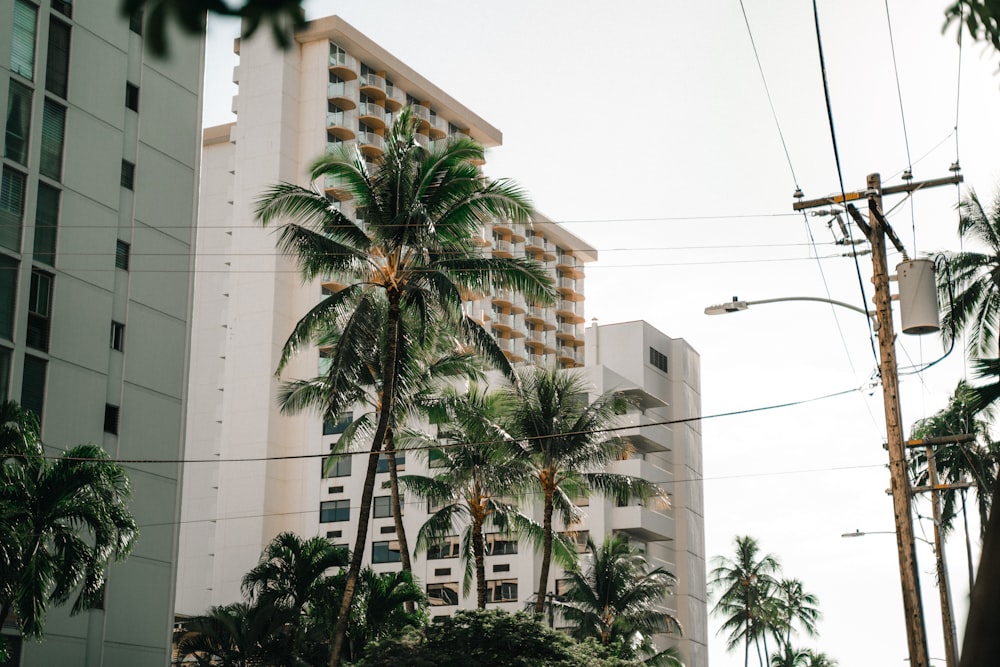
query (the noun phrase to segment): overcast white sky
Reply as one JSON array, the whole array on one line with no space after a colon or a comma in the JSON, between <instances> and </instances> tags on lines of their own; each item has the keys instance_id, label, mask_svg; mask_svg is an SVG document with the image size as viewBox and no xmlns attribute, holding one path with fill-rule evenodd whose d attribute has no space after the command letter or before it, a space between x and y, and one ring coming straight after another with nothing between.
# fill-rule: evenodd
<instances>
[{"instance_id":1,"label":"overcast white sky","mask_svg":"<svg viewBox=\"0 0 1000 667\"><path fill-rule=\"evenodd\" d=\"M643 318L669 335L686 339L701 353L703 414L710 415L807 399L865 385L875 367L864 317L821 304L776 304L725 317L705 317L703 307L733 297L826 296L864 306L854 263L834 244L825 219L790 214L796 184L812 199L840 190L823 95L811 3L791 0L743 0L795 176L790 172L738 0L687 2L562 0L497 2L345 0L306 3L309 19L337 13L503 132L503 146L491 152L487 172L516 179L529 190L538 208L598 249L601 259L588 269L586 315L606 323ZM752 534L822 601L821 637L798 642L822 649L846 665L903 665L906 649L894 538L887 533L842 540L844 532L893 530L880 388L798 406L704 421L707 554L729 553L734 535ZM862 190L869 172L895 184L909 164L917 180L941 177L958 157L967 183L989 200L1000 181L1000 96L999 55L967 40L962 55L960 99L955 31L940 32L946 0L888 1L902 102L900 110L885 3L877 0L820 0L819 13L845 189ZM922 192L894 211L891 221L912 256L957 247L954 186ZM960 349L944 364L902 380L903 416L906 426L940 408L964 371ZM205 125L229 122L234 24L211 25L207 58ZM944 664L931 549L917 543L933 664ZM967 592L964 551L957 533L948 549L958 618L965 622ZM934 360L943 349L937 337L899 337L901 366ZM741 653L727 654L710 621L712 667L743 664ZM862 284L870 299L870 258L861 257ZM917 533L931 537L929 521Z\"/></svg>"}]
</instances>

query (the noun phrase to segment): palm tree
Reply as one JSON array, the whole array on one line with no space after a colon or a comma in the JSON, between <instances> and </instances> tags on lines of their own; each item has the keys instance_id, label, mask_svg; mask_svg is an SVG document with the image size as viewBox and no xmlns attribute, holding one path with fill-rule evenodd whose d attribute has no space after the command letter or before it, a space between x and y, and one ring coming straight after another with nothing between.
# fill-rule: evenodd
<instances>
[{"instance_id":1,"label":"palm tree","mask_svg":"<svg viewBox=\"0 0 1000 667\"><path fill-rule=\"evenodd\" d=\"M776 584L774 591L774 598L778 615L778 629L784 631L776 634L779 646L788 651L791 645L791 636L796 624L809 636L816 636L817 632L816 625L821 615L817 607L818 599L815 595L804 590L802 582L797 579L780 579Z\"/></svg>"},{"instance_id":2,"label":"palm tree","mask_svg":"<svg viewBox=\"0 0 1000 667\"><path fill-rule=\"evenodd\" d=\"M522 225L529 221L530 206L519 189L508 182L484 179L476 164L483 163L484 149L469 138L453 138L441 147L427 150L416 141L417 120L405 108L390 130L377 171L371 173L357 147L347 147L314 162L311 178L332 180L365 213L363 226L332 207L324 194L286 183L271 187L258 202L257 215L264 226L283 218L293 220L282 227L278 247L297 258L305 280L328 276L344 287L326 297L298 322L285 345L280 366L299 349L327 331L340 331L340 349L333 350L333 364L349 378L358 375L357 360L382 342L381 380L382 404L371 447L360 506L358 530L334 638L330 665L339 664L351 603L364 554L378 455L382 453L397 399L400 356L409 342L424 339L432 325L426 316L433 310L443 317L434 326L454 329L462 339L481 351L493 365L509 372L509 364L492 337L461 310L463 294L509 289L523 293L530 301L553 303L554 290L541 265L529 259L484 258L472 240L475 232L486 220L503 218ZM382 299L388 314L378 331L370 322ZM412 325L404 312L418 313Z\"/></svg>"},{"instance_id":3,"label":"palm tree","mask_svg":"<svg viewBox=\"0 0 1000 667\"><path fill-rule=\"evenodd\" d=\"M961 380L957 385L945 408L931 416L915 423L911 430L911 438L918 439L965 434L975 435L975 441L940 445L934 451L935 468L940 483L948 485L970 484L975 491L982 536L987 524L992 497L992 487L1000 460L1000 445L992 441L990 432L991 412L987 409L981 412L976 409L976 388ZM971 587L973 572L971 543L966 509L967 487L938 490L942 503L940 530L945 537L951 531L958 513L962 515ZM929 474L926 454L919 449L915 449L911 461L917 485L929 485Z\"/></svg>"},{"instance_id":4,"label":"palm tree","mask_svg":"<svg viewBox=\"0 0 1000 667\"><path fill-rule=\"evenodd\" d=\"M781 646L781 651L771 656L770 667L809 667L810 661L810 651L807 649L798 649L794 648L789 644L785 644Z\"/></svg>"},{"instance_id":5,"label":"palm tree","mask_svg":"<svg viewBox=\"0 0 1000 667\"><path fill-rule=\"evenodd\" d=\"M808 661L806 662L805 667L837 667L837 661L831 658L822 652L811 650L807 650Z\"/></svg>"},{"instance_id":6,"label":"palm tree","mask_svg":"<svg viewBox=\"0 0 1000 667\"><path fill-rule=\"evenodd\" d=\"M751 641L757 645L758 659L761 665L767 664L765 658L761 656L759 643L762 638L766 643L766 634L773 625L775 612L771 597L776 582L775 577L780 567L777 558L770 554L760 555L760 548L756 540L749 536L736 536L735 541L735 558L717 556L715 566L709 575L709 584L718 600L712 612L723 616L723 622L720 632L728 632L727 650L731 651L743 644L745 655L745 667L749 667L749 653Z\"/></svg>"},{"instance_id":7,"label":"palm tree","mask_svg":"<svg viewBox=\"0 0 1000 667\"><path fill-rule=\"evenodd\" d=\"M965 239L986 247L986 252L971 250L947 254L949 271L938 273L938 286L943 310L942 329L947 339L968 330L970 334L969 347L980 356L996 351L997 326L1000 321L1000 199L995 200L988 210L983 204L972 189L960 202L959 235Z\"/></svg>"},{"instance_id":8,"label":"palm tree","mask_svg":"<svg viewBox=\"0 0 1000 667\"><path fill-rule=\"evenodd\" d=\"M468 595L474 568L478 608L485 609L487 594L485 563L485 530L489 526L538 542L541 536L541 527L502 498L513 494L527 483L531 470L522 457L517 456L503 421L510 411L510 396L498 392L486 393L479 385L472 385L464 395L450 390L428 406L436 421L446 420L439 435L447 441L462 445L441 447L438 441L425 438L436 474L432 477L406 476L401 479L405 487L419 497L428 499L441 507L426 520L418 535L417 550L424 551L452 535L461 534L461 557L465 572L463 593Z\"/></svg>"},{"instance_id":9,"label":"palm tree","mask_svg":"<svg viewBox=\"0 0 1000 667\"><path fill-rule=\"evenodd\" d=\"M188 664L187 658L192 658L198 667L263 667L267 665L283 665L292 664L287 639L282 630L286 621L290 619L290 610L268 605L251 605L244 602L214 607L205 615L194 617L184 622L185 630L177 642L179 664Z\"/></svg>"},{"instance_id":10,"label":"palm tree","mask_svg":"<svg viewBox=\"0 0 1000 667\"><path fill-rule=\"evenodd\" d=\"M138 535L138 527L128 508L132 490L123 468L110 460L104 450L95 445L75 446L53 461L45 455L35 416L12 401L0 403L0 536L0 560L0 619L5 619L14 610L22 634L27 637L41 637L47 604L63 605L76 593L71 614L98 607L103 603L106 568L111 560L123 560L131 551Z\"/></svg>"},{"instance_id":11,"label":"palm tree","mask_svg":"<svg viewBox=\"0 0 1000 667\"><path fill-rule=\"evenodd\" d=\"M317 537L303 539L292 533L286 532L278 535L267 546L261 556L260 562L243 577L242 588L250 603L259 607L267 607L287 611L287 618L292 634L292 650L295 655L301 654L307 632L305 613L312 600L320 596L333 582L333 575L326 573L332 568L346 565L348 561L347 550L335 546L325 538Z\"/></svg>"},{"instance_id":12,"label":"palm tree","mask_svg":"<svg viewBox=\"0 0 1000 667\"><path fill-rule=\"evenodd\" d=\"M424 611L427 605L427 599L420 585L415 582L411 572L395 572L377 573L366 567L361 573L356 596L352 604L351 617L347 635L348 649L348 658L353 662L361 658L365 648L372 642L401 635L405 627L418 627L427 621ZM407 607L413 607L415 611L408 611Z\"/></svg>"},{"instance_id":13,"label":"palm tree","mask_svg":"<svg viewBox=\"0 0 1000 667\"><path fill-rule=\"evenodd\" d=\"M569 584L562 599L557 598L554 604L573 625L572 636L578 640L594 637L603 645L617 647L619 659L634 660L654 651L651 636L658 633L682 632L678 621L659 607L677 579L661 566L648 571L644 554L622 537L609 535L599 547L588 537L586 548L590 556L590 566L585 573L576 568L568 572ZM644 664L680 665L674 652L649 658Z\"/></svg>"},{"instance_id":14,"label":"palm tree","mask_svg":"<svg viewBox=\"0 0 1000 667\"><path fill-rule=\"evenodd\" d=\"M533 468L533 482L543 500L543 530L542 557L534 612L537 617L543 613L553 552L553 515L557 511L567 529L578 521L581 513L574 500L595 491L613 497L620 503L657 497L666 503L665 494L653 483L638 478L601 472L607 465L627 455L631 446L625 440L608 436L619 415L625 411L628 402L619 394L609 391L588 404L586 384L580 375L566 371L531 367L521 370L509 394L515 405L510 428L522 448L522 454Z\"/></svg>"},{"instance_id":15,"label":"palm tree","mask_svg":"<svg viewBox=\"0 0 1000 667\"><path fill-rule=\"evenodd\" d=\"M399 363L399 393L396 404L396 411L385 437L385 454L388 464L391 511L399 544L402 571L412 572L409 547L402 515L396 455L397 433L424 397L441 389L448 380L463 379L474 381L483 379L482 364L477 356L467 351L446 331L437 331L422 340L415 340L401 349ZM346 364L330 364L326 373L309 380L296 380L284 383L278 398L283 412L294 413L313 407L321 411L325 420L337 420L343 410L355 405L365 405L369 410L352 422L335 443L332 454L352 451L355 443L372 437L382 405L381 370L384 344L356 352L366 354L366 358L354 360L349 365L360 369L354 377L349 378L339 369ZM339 345L340 332L328 332L316 341L321 349L344 350ZM384 302L378 302L379 309L372 318L379 329L387 313ZM336 456L326 459L327 468L335 463Z\"/></svg>"}]
</instances>

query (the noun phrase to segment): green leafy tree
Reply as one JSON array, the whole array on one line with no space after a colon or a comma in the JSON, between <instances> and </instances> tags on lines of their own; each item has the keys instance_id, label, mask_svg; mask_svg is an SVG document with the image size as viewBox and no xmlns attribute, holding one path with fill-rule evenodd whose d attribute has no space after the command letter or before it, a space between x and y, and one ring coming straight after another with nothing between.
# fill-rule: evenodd
<instances>
[{"instance_id":1,"label":"green leafy tree","mask_svg":"<svg viewBox=\"0 0 1000 667\"><path fill-rule=\"evenodd\" d=\"M798 649L793 647L789 644L782 644L780 651L771 656L770 663L771 667L809 667L810 661L810 652L806 649Z\"/></svg>"},{"instance_id":2,"label":"green leafy tree","mask_svg":"<svg viewBox=\"0 0 1000 667\"><path fill-rule=\"evenodd\" d=\"M138 537L138 528L128 506L132 494L124 468L110 460L105 451L96 445L75 446L53 460L45 453L34 414L10 400L0 404L0 574L0 619L7 619L12 610L23 637L42 638L45 613L49 605L63 605L74 597L71 614L102 606L106 571L111 560L125 560Z\"/></svg>"},{"instance_id":3,"label":"green leafy tree","mask_svg":"<svg viewBox=\"0 0 1000 667\"><path fill-rule=\"evenodd\" d=\"M995 0L956 0L953 4L948 6L945 13L946 20L943 29L947 29L953 22L959 22L959 32L965 27L970 36L979 41L989 42L996 50L1000 52L1000 4Z\"/></svg>"},{"instance_id":4,"label":"green leafy tree","mask_svg":"<svg viewBox=\"0 0 1000 667\"><path fill-rule=\"evenodd\" d=\"M510 399L505 393L488 393L478 385L472 385L466 393L448 392L428 406L436 422L445 419L440 434L447 441L461 445L440 447L438 441L424 438L432 459L433 476L405 476L402 481L416 496L430 500L440 507L425 522L418 535L417 550L425 552L450 536L460 534L460 554L464 568L464 595L469 593L474 569L478 608L484 609L487 601L485 562L485 531L489 526L506 534L541 542L541 527L512 504L504 500L526 485L532 470L513 448L504 420L510 412Z\"/></svg>"},{"instance_id":5,"label":"green leafy tree","mask_svg":"<svg viewBox=\"0 0 1000 667\"><path fill-rule=\"evenodd\" d=\"M564 618L573 624L572 636L580 641L593 637L603 646L612 648L617 656L624 659L645 658L646 664L681 667L675 650L657 653L651 637L656 633L682 633L678 621L661 607L677 578L660 566L649 571L644 555L624 538L609 535L599 547L588 538L589 567L585 572L575 569L567 573L569 583L564 597L553 602Z\"/></svg>"},{"instance_id":6,"label":"green leafy tree","mask_svg":"<svg viewBox=\"0 0 1000 667\"><path fill-rule=\"evenodd\" d=\"M564 634L548 628L526 613L509 614L500 610L460 610L452 616L437 619L429 625L377 643L370 648L357 667L491 667L638 667L642 662L624 661L609 655L605 648L593 640L578 644Z\"/></svg>"},{"instance_id":7,"label":"green leafy tree","mask_svg":"<svg viewBox=\"0 0 1000 667\"><path fill-rule=\"evenodd\" d=\"M808 661L804 667L837 667L837 661L829 657L825 653L813 650L807 650Z\"/></svg>"},{"instance_id":8,"label":"green leafy tree","mask_svg":"<svg viewBox=\"0 0 1000 667\"><path fill-rule=\"evenodd\" d=\"M509 364L489 332L462 311L463 294L509 289L521 292L531 301L548 304L555 299L552 285L542 266L529 258L484 258L472 239L486 220L501 218L523 225L529 221L530 207L520 190L508 182L485 179L476 165L484 161L483 147L468 138L454 138L428 151L415 140L418 121L406 107L388 133L385 151L372 174L356 146L347 146L314 162L311 175L314 180L330 179L365 212L363 226L332 207L324 194L286 182L272 187L259 199L257 213L264 226L285 218L279 237L279 248L297 259L305 280L330 277L345 287L325 298L299 321L284 347L281 365L301 348L331 331L340 331L340 345L350 348L346 353L333 352L333 364L344 364L340 371L356 377L361 371L354 363L366 357L363 351L382 344L381 380L382 403L373 437L361 499L358 530L332 648L331 665L339 664L350 609L366 543L378 454L383 450L397 399L400 358L409 342L424 340L431 328L450 328L459 339L479 350L494 365L509 372ZM370 324L383 299L387 313L382 328ZM430 322L430 312L440 317Z\"/></svg>"},{"instance_id":9,"label":"green leafy tree","mask_svg":"<svg viewBox=\"0 0 1000 667\"><path fill-rule=\"evenodd\" d=\"M720 631L727 633L727 650L732 651L744 645L745 667L749 666L750 644L756 645L760 665L765 665L770 661L761 655L760 643L775 626L774 620L776 616L772 596L776 583L775 576L780 568L777 558L770 554L761 555L758 542L750 536L737 536L734 541L735 557L716 556L715 565L709 575L709 585L717 601L711 612L722 617L723 621Z\"/></svg>"},{"instance_id":10,"label":"green leafy tree","mask_svg":"<svg viewBox=\"0 0 1000 667\"><path fill-rule=\"evenodd\" d=\"M666 497L655 484L638 478L598 471L629 453L628 441L607 435L628 405L620 394L609 392L588 403L587 385L578 373L529 366L519 372L517 381L509 391L514 407L510 429L522 448L523 455L533 468L533 483L542 500L543 518L542 558L534 614L543 614L553 554L565 567L572 564L571 555L563 551L560 540L554 539L553 519L557 512L565 527L571 527L580 519L581 511L574 501L595 491L621 502L655 499L666 504Z\"/></svg>"}]
</instances>

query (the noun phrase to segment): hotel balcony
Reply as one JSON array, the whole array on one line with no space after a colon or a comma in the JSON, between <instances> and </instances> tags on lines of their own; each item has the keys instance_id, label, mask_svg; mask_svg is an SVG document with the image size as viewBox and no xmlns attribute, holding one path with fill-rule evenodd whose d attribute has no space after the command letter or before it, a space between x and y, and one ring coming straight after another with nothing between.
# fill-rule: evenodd
<instances>
[{"instance_id":1,"label":"hotel balcony","mask_svg":"<svg viewBox=\"0 0 1000 667\"><path fill-rule=\"evenodd\" d=\"M500 232L505 236L512 234L516 226L509 220L497 218L492 221L493 231Z\"/></svg>"},{"instance_id":2,"label":"hotel balcony","mask_svg":"<svg viewBox=\"0 0 1000 667\"><path fill-rule=\"evenodd\" d=\"M557 353L557 361L570 367L581 366L584 362L584 358L583 349L564 345L558 348Z\"/></svg>"},{"instance_id":3,"label":"hotel balcony","mask_svg":"<svg viewBox=\"0 0 1000 667\"><path fill-rule=\"evenodd\" d=\"M568 322L557 323L556 332L556 337L563 339L583 339L583 331L581 326L577 324Z\"/></svg>"},{"instance_id":4,"label":"hotel balcony","mask_svg":"<svg viewBox=\"0 0 1000 667\"><path fill-rule=\"evenodd\" d=\"M526 333L526 345L533 347L544 347L546 342L546 332L539 330L528 330Z\"/></svg>"},{"instance_id":5,"label":"hotel balcony","mask_svg":"<svg viewBox=\"0 0 1000 667\"><path fill-rule=\"evenodd\" d=\"M516 338L524 338L526 331L524 313L514 313L512 316L512 336Z\"/></svg>"},{"instance_id":6,"label":"hotel balcony","mask_svg":"<svg viewBox=\"0 0 1000 667\"><path fill-rule=\"evenodd\" d=\"M615 461L609 465L607 471L611 473L630 476L663 485L673 483L673 476L671 472L652 464L647 461L640 458L631 458L625 460Z\"/></svg>"},{"instance_id":7,"label":"hotel balcony","mask_svg":"<svg viewBox=\"0 0 1000 667\"><path fill-rule=\"evenodd\" d=\"M529 350L526 357L528 363L542 367L549 367L552 363L552 355Z\"/></svg>"},{"instance_id":8,"label":"hotel balcony","mask_svg":"<svg viewBox=\"0 0 1000 667\"><path fill-rule=\"evenodd\" d=\"M394 112L398 112L405 103L405 93L399 88L387 81L386 84L386 92L385 105L387 110Z\"/></svg>"},{"instance_id":9,"label":"hotel balcony","mask_svg":"<svg viewBox=\"0 0 1000 667\"><path fill-rule=\"evenodd\" d=\"M339 50L338 52L331 52L329 60L329 67L330 71L339 77L346 80L355 80L358 76L358 61L352 56Z\"/></svg>"},{"instance_id":10,"label":"hotel balcony","mask_svg":"<svg viewBox=\"0 0 1000 667\"><path fill-rule=\"evenodd\" d=\"M419 120L418 129L422 130L426 132L429 131L431 114L429 107L421 104L411 104L412 115Z\"/></svg>"},{"instance_id":11,"label":"hotel balcony","mask_svg":"<svg viewBox=\"0 0 1000 667\"><path fill-rule=\"evenodd\" d=\"M472 239L475 244L480 247L489 247L493 244L487 227L485 225L480 227L478 231L474 233Z\"/></svg>"},{"instance_id":12,"label":"hotel balcony","mask_svg":"<svg viewBox=\"0 0 1000 667\"><path fill-rule=\"evenodd\" d=\"M448 123L445 119L435 115L429 117L429 134L434 139L444 139L447 137Z\"/></svg>"},{"instance_id":13,"label":"hotel balcony","mask_svg":"<svg viewBox=\"0 0 1000 667\"><path fill-rule=\"evenodd\" d=\"M546 324L549 316L546 307L531 305L526 310L526 318L527 322Z\"/></svg>"},{"instance_id":14,"label":"hotel balcony","mask_svg":"<svg viewBox=\"0 0 1000 667\"><path fill-rule=\"evenodd\" d=\"M384 148L384 138L373 132L359 132L357 136L357 142L363 154L375 157L382 155Z\"/></svg>"},{"instance_id":15,"label":"hotel balcony","mask_svg":"<svg viewBox=\"0 0 1000 667\"><path fill-rule=\"evenodd\" d=\"M386 127L385 114L385 109L377 104L369 102L359 104L358 109L358 117L370 126L380 129Z\"/></svg>"},{"instance_id":16,"label":"hotel balcony","mask_svg":"<svg viewBox=\"0 0 1000 667\"><path fill-rule=\"evenodd\" d=\"M674 519L666 514L637 504L620 507L611 508L611 526L614 531L626 533L641 541L649 542L673 540L675 536ZM658 502L651 499L650 503Z\"/></svg>"},{"instance_id":17,"label":"hotel balcony","mask_svg":"<svg viewBox=\"0 0 1000 667\"><path fill-rule=\"evenodd\" d=\"M556 289L561 293L563 300L579 301L583 301L585 296L581 293L582 287L582 283L578 283L575 279L566 277L559 277L556 282Z\"/></svg>"},{"instance_id":18,"label":"hotel balcony","mask_svg":"<svg viewBox=\"0 0 1000 667\"><path fill-rule=\"evenodd\" d=\"M618 417L618 425L621 429L616 432L619 437L626 438L633 444L638 451L647 452L663 452L672 450L672 430L669 425L663 424L664 418L652 417L639 412L629 412Z\"/></svg>"},{"instance_id":19,"label":"hotel balcony","mask_svg":"<svg viewBox=\"0 0 1000 667\"><path fill-rule=\"evenodd\" d=\"M578 324L585 321L582 315L582 311L583 307L581 302L566 300L562 300L558 302L556 309L556 314L568 321Z\"/></svg>"},{"instance_id":20,"label":"hotel balcony","mask_svg":"<svg viewBox=\"0 0 1000 667\"><path fill-rule=\"evenodd\" d=\"M525 250L532 253L543 253L545 248L545 240L543 236L535 232L528 233L525 243Z\"/></svg>"},{"instance_id":21,"label":"hotel balcony","mask_svg":"<svg viewBox=\"0 0 1000 667\"><path fill-rule=\"evenodd\" d=\"M340 177L335 175L328 174L324 176L324 189L328 194L332 194L336 199L340 200L349 199L351 195L344 189L345 185L345 181Z\"/></svg>"},{"instance_id":22,"label":"hotel balcony","mask_svg":"<svg viewBox=\"0 0 1000 667\"><path fill-rule=\"evenodd\" d=\"M370 73L360 77L359 82L361 92L377 99L386 99L386 83L385 78L376 74Z\"/></svg>"},{"instance_id":23,"label":"hotel balcony","mask_svg":"<svg viewBox=\"0 0 1000 667\"><path fill-rule=\"evenodd\" d=\"M342 140L345 141L353 140L356 136L353 128L357 125L355 114L341 110L339 111L328 111L326 121L327 131Z\"/></svg>"},{"instance_id":24,"label":"hotel balcony","mask_svg":"<svg viewBox=\"0 0 1000 667\"><path fill-rule=\"evenodd\" d=\"M510 332L514 324L514 316L510 313L498 312L494 312L492 320L492 327L497 331Z\"/></svg>"},{"instance_id":25,"label":"hotel balcony","mask_svg":"<svg viewBox=\"0 0 1000 667\"><path fill-rule=\"evenodd\" d=\"M343 109L353 109L357 107L358 85L356 81L343 81L339 82L328 82L328 99L336 104L335 105Z\"/></svg>"},{"instance_id":26,"label":"hotel balcony","mask_svg":"<svg viewBox=\"0 0 1000 667\"><path fill-rule=\"evenodd\" d=\"M512 258L512 245L509 240L500 238L494 238L493 247L493 256L499 257Z\"/></svg>"},{"instance_id":27,"label":"hotel balcony","mask_svg":"<svg viewBox=\"0 0 1000 667\"><path fill-rule=\"evenodd\" d=\"M510 290L499 290L493 295L492 300L496 305L505 305L510 306L514 301L514 293Z\"/></svg>"}]
</instances>

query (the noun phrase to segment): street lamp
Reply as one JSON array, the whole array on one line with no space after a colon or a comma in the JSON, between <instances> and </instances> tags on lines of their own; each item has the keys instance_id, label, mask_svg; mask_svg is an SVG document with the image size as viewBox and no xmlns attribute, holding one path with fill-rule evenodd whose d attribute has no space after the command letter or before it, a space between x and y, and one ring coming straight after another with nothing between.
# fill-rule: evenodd
<instances>
[{"instance_id":1,"label":"street lamp","mask_svg":"<svg viewBox=\"0 0 1000 667\"><path fill-rule=\"evenodd\" d=\"M866 536L868 535L883 534L896 535L895 531L865 531L855 530L857 531L841 534L841 538L853 538ZM936 548L934 543L920 536L914 535L914 539L925 543L929 545L933 548Z\"/></svg>"},{"instance_id":2,"label":"street lamp","mask_svg":"<svg viewBox=\"0 0 1000 667\"><path fill-rule=\"evenodd\" d=\"M826 303L849 309L869 317L874 317L875 313L845 302L818 297L802 296L782 297L749 301L740 300L735 295L730 302L708 306L704 310L705 315L714 315L727 314L747 310L748 306L789 301L809 301Z\"/></svg>"}]
</instances>

